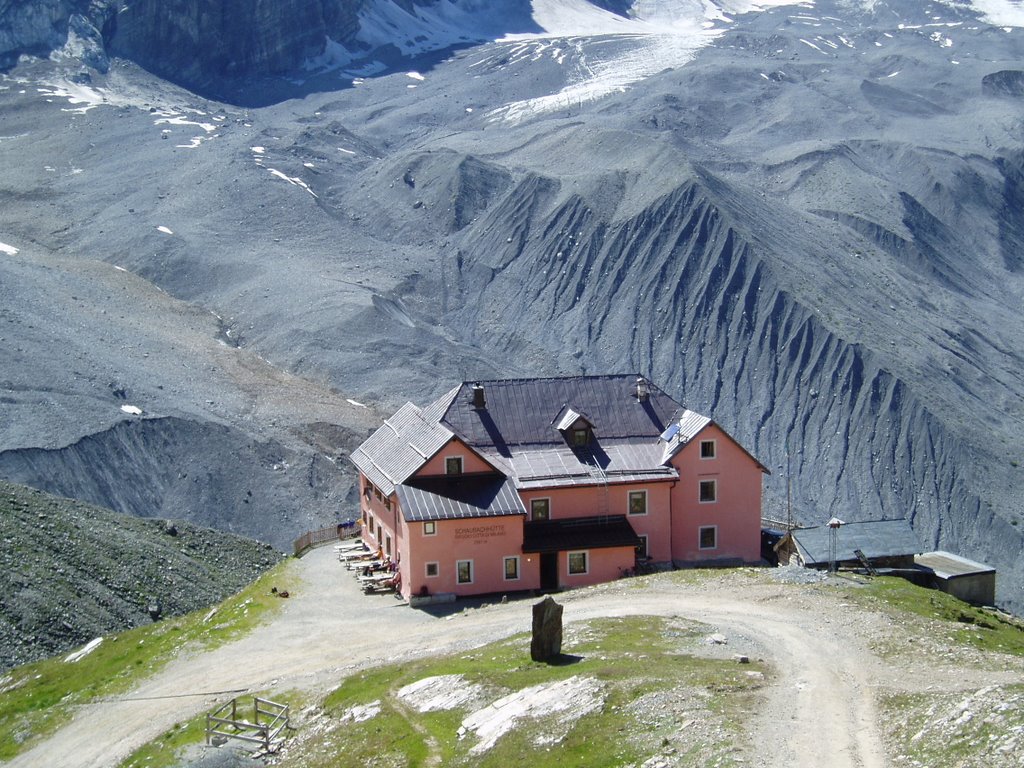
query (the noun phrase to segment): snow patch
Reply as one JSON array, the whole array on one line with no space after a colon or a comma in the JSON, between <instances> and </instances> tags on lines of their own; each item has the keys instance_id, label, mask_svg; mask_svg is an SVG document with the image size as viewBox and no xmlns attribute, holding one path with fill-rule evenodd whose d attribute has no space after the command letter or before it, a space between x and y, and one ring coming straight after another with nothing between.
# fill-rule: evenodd
<instances>
[{"instance_id":1,"label":"snow patch","mask_svg":"<svg viewBox=\"0 0 1024 768\"><path fill-rule=\"evenodd\" d=\"M15 247L2 242L0 242L0 253L13 256L19 253L19 249Z\"/></svg>"},{"instance_id":2,"label":"snow patch","mask_svg":"<svg viewBox=\"0 0 1024 768\"><path fill-rule=\"evenodd\" d=\"M415 71L407 72L407 77L420 81L424 81L425 77L420 73Z\"/></svg>"},{"instance_id":3,"label":"snow patch","mask_svg":"<svg viewBox=\"0 0 1024 768\"><path fill-rule=\"evenodd\" d=\"M127 414L137 416L141 416L143 412L141 409L136 406L130 405L122 405L120 408L121 411Z\"/></svg>"},{"instance_id":4,"label":"snow patch","mask_svg":"<svg viewBox=\"0 0 1024 768\"><path fill-rule=\"evenodd\" d=\"M1019 0L971 0L970 4L981 14L983 19L994 26L1004 27L1008 32L1013 28L1019 28L1024 27L1024 4ZM960 7L956 0L945 0L953 8Z\"/></svg>"},{"instance_id":5,"label":"snow patch","mask_svg":"<svg viewBox=\"0 0 1024 768\"><path fill-rule=\"evenodd\" d=\"M161 225L155 228L164 234L173 235L173 231L169 228L163 225Z\"/></svg>"},{"instance_id":6,"label":"snow patch","mask_svg":"<svg viewBox=\"0 0 1024 768\"><path fill-rule=\"evenodd\" d=\"M96 649L103 642L103 637L97 637L78 650L65 657L64 662L67 663L75 663Z\"/></svg>"},{"instance_id":7,"label":"snow patch","mask_svg":"<svg viewBox=\"0 0 1024 768\"><path fill-rule=\"evenodd\" d=\"M367 405L350 398L346 398L347 402L355 406L363 408L367 408Z\"/></svg>"},{"instance_id":8,"label":"snow patch","mask_svg":"<svg viewBox=\"0 0 1024 768\"><path fill-rule=\"evenodd\" d=\"M315 198L318 197L308 185L308 184L298 177L290 177L276 169L268 168L271 174L281 179L286 181L290 184L302 188Z\"/></svg>"}]
</instances>

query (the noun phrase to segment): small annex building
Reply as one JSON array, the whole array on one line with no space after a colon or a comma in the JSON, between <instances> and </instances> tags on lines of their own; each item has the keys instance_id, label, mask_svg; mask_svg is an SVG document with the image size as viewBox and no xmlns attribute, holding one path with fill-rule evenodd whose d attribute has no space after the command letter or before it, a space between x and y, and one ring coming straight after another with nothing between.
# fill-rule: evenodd
<instances>
[{"instance_id":1,"label":"small annex building","mask_svg":"<svg viewBox=\"0 0 1024 768\"><path fill-rule=\"evenodd\" d=\"M996 589L996 569L992 567L949 552L935 551L922 554L915 558L916 566L931 575L931 586L949 594L963 601L983 605L994 605Z\"/></svg>"},{"instance_id":2,"label":"small annex building","mask_svg":"<svg viewBox=\"0 0 1024 768\"><path fill-rule=\"evenodd\" d=\"M362 531L365 543L397 560L402 596L452 594L459 596L526 590L552 590L604 582L635 568L637 559L667 565L759 562L762 477L768 470L713 420L685 408L645 378L633 374L464 382L424 408L407 402L351 454L359 473Z\"/></svg>"},{"instance_id":3,"label":"small annex building","mask_svg":"<svg viewBox=\"0 0 1024 768\"><path fill-rule=\"evenodd\" d=\"M914 568L914 557L925 550L907 519L893 519L844 523L838 527L836 547L836 565L841 568L860 568L861 562L856 552L860 551L874 568ZM810 568L823 569L829 567L830 531L829 525L792 529L775 546L780 565L798 565Z\"/></svg>"}]
</instances>

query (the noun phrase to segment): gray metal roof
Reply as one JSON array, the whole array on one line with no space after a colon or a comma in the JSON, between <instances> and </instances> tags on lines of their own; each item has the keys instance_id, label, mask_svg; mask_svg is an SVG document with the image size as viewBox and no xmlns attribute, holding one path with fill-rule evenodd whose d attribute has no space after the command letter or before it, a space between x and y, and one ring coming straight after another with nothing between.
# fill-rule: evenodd
<instances>
[{"instance_id":1,"label":"gray metal roof","mask_svg":"<svg viewBox=\"0 0 1024 768\"><path fill-rule=\"evenodd\" d=\"M499 475L464 475L456 477L446 476L413 479L409 484L397 485L396 490L403 518L408 522L518 515L526 515L526 510L511 480Z\"/></svg>"},{"instance_id":2,"label":"gray metal roof","mask_svg":"<svg viewBox=\"0 0 1024 768\"><path fill-rule=\"evenodd\" d=\"M661 446L653 440L646 442L634 442L626 440L596 442L586 448L576 448L565 445L525 446L513 448L510 464L518 486L523 489L531 488L630 482L677 478L678 474L672 467L661 464Z\"/></svg>"},{"instance_id":3,"label":"gray metal roof","mask_svg":"<svg viewBox=\"0 0 1024 768\"><path fill-rule=\"evenodd\" d=\"M472 383L464 383L452 400L442 419L444 425L474 448L494 448L499 454L509 455L513 446L555 444L565 441L553 427L567 406L582 414L593 414L601 439L626 438L649 438L654 442L682 407L654 384L648 384L650 393L643 402L636 398L636 374L616 375L492 381L477 382L484 388L486 407L479 410L472 405Z\"/></svg>"},{"instance_id":4,"label":"gray metal roof","mask_svg":"<svg viewBox=\"0 0 1024 768\"><path fill-rule=\"evenodd\" d=\"M358 469L386 495L390 495L395 487L413 474L452 438L452 433L436 421L427 421L418 407L408 402L390 418L353 452L351 457Z\"/></svg>"},{"instance_id":5,"label":"gray metal roof","mask_svg":"<svg viewBox=\"0 0 1024 768\"><path fill-rule=\"evenodd\" d=\"M857 561L854 549L860 549L868 559L920 554L924 549L907 520L901 519L845 523L838 529L837 550L837 561ZM795 529L790 534L806 566L829 563L829 528L824 526L804 529Z\"/></svg>"},{"instance_id":6,"label":"gray metal roof","mask_svg":"<svg viewBox=\"0 0 1024 768\"><path fill-rule=\"evenodd\" d=\"M997 572L995 568L945 551L935 551L915 556L915 563L928 569L941 578L948 579L960 576L988 574Z\"/></svg>"},{"instance_id":7,"label":"gray metal roof","mask_svg":"<svg viewBox=\"0 0 1024 768\"><path fill-rule=\"evenodd\" d=\"M686 409L676 422L679 430L674 430L674 434L664 447L662 461L667 462L695 437L701 431L709 424L712 423L710 418Z\"/></svg>"}]
</instances>

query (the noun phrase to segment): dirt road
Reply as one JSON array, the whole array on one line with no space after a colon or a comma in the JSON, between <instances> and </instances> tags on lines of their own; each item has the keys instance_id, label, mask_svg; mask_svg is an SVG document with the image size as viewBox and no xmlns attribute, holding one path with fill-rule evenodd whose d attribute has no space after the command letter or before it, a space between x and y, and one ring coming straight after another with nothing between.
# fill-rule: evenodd
<instances>
[{"instance_id":1,"label":"dirt road","mask_svg":"<svg viewBox=\"0 0 1024 768\"><path fill-rule=\"evenodd\" d=\"M115 765L135 748L226 697L224 691L303 688L324 691L357 667L474 646L529 629L531 601L511 601L439 616L410 609L389 596L363 596L327 547L309 553L295 565L295 578L283 585L293 595L275 619L236 643L176 661L121 699L82 707L66 727L8 765L83 768ZM603 616L646 615L676 616L702 622L728 637L730 650L766 659L779 673L765 695L765 704L751 730L759 754L778 766L829 766L833 768L879 768L888 765L874 703L877 687L893 685L893 675L868 647L868 640L894 631L887 618L844 607L837 591L825 586L797 586L723 572L723 576L690 587L655 578L645 590L628 580L560 595L566 623ZM924 686L912 673L904 678L909 686ZM920 674L935 674L922 666Z\"/></svg>"}]
</instances>

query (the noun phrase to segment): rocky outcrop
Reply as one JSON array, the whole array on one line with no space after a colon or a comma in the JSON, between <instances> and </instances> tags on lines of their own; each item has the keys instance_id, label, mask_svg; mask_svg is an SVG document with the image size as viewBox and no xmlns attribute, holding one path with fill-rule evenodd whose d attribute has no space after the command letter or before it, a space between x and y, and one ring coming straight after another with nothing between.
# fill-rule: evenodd
<instances>
[{"instance_id":1,"label":"rocky outcrop","mask_svg":"<svg viewBox=\"0 0 1024 768\"><path fill-rule=\"evenodd\" d=\"M214 79L276 73L293 69L322 52L328 38L345 39L354 31L360 0L230 0L225 2L207 3L190 0L143 0L122 5L103 30L111 52L134 61L149 70L173 81L189 85L209 84Z\"/></svg>"},{"instance_id":2,"label":"rocky outcrop","mask_svg":"<svg viewBox=\"0 0 1024 768\"><path fill-rule=\"evenodd\" d=\"M90 40L81 59L87 65L105 72L107 55L122 56L174 82L201 88L220 78L268 74L294 70L323 51L328 40L349 41L358 28L357 15L364 0L233 0L211 3L194 0L146 0L120 4L105 0L7 0L0 2L0 65L11 65L21 53L43 56L62 49L70 57L84 52L79 41Z\"/></svg>"},{"instance_id":3,"label":"rocky outcrop","mask_svg":"<svg viewBox=\"0 0 1024 768\"><path fill-rule=\"evenodd\" d=\"M79 646L94 638L152 622L150 608L159 606L159 617L168 618L211 605L238 591L282 558L281 553L250 540L177 521L144 520L0 481L0 567L6 584L0 595L0 671Z\"/></svg>"}]
</instances>

